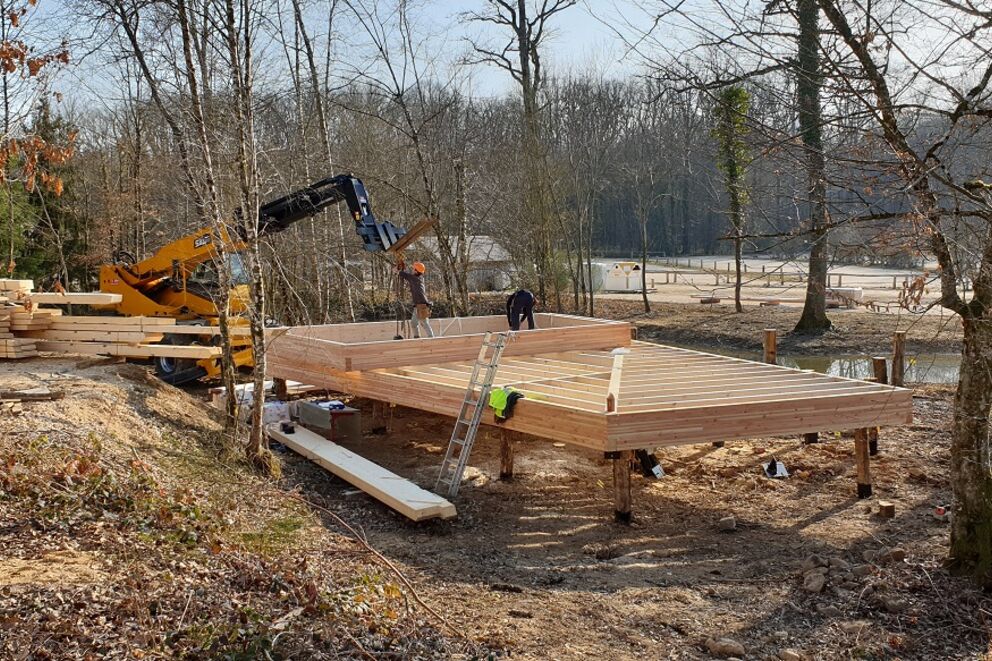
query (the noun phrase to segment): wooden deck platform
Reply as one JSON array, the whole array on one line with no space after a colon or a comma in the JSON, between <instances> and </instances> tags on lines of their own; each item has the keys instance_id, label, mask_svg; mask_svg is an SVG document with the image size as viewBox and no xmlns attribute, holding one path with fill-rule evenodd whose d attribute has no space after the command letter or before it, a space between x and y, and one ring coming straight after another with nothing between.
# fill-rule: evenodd
<instances>
[{"instance_id":1,"label":"wooden deck platform","mask_svg":"<svg viewBox=\"0 0 992 661\"><path fill-rule=\"evenodd\" d=\"M614 358L609 351L573 351L503 359L493 387L512 386L525 394L505 428L606 452L819 431L862 428L911 422L911 390L648 343L633 341L620 369L614 411L606 411ZM472 367L471 361L348 372L325 368L320 357L296 345L291 353L276 343L267 358L269 375L451 416L457 415ZM496 424L491 411L486 412L483 423Z\"/></svg>"},{"instance_id":2,"label":"wooden deck platform","mask_svg":"<svg viewBox=\"0 0 992 661\"><path fill-rule=\"evenodd\" d=\"M630 464L633 450L761 437L806 434L808 439L821 431L854 430L859 497L871 495L869 461L878 427L909 423L912 419L912 394L910 390L656 344L630 341L628 327L575 323L569 326L514 333L500 365L493 387L511 386L526 394L502 428L602 452L613 461L617 520L630 521ZM267 357L267 376L296 381L372 399L454 417L458 414L481 340L479 333L428 340L378 341L341 346L328 348L326 339L294 330L271 343ZM504 440L504 461L512 467L512 445ZM483 424L497 424L489 406L483 416ZM576 336L594 348L573 347L570 340ZM375 344L375 355L369 354L363 344ZM335 366L343 362L352 366L351 372ZM358 369L372 363L376 369Z\"/></svg>"}]
</instances>

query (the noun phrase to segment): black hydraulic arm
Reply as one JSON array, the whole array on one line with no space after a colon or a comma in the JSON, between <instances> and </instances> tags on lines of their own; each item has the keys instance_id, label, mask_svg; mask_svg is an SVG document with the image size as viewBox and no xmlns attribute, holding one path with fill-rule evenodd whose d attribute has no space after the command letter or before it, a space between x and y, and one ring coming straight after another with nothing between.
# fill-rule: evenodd
<instances>
[{"instance_id":1,"label":"black hydraulic arm","mask_svg":"<svg viewBox=\"0 0 992 661\"><path fill-rule=\"evenodd\" d=\"M330 205L345 201L366 250L371 252L387 250L407 232L387 221L378 222L371 210L368 194L361 180L350 175L336 175L319 181L295 192L264 204L259 210L259 236L280 232L298 221L315 215Z\"/></svg>"}]
</instances>

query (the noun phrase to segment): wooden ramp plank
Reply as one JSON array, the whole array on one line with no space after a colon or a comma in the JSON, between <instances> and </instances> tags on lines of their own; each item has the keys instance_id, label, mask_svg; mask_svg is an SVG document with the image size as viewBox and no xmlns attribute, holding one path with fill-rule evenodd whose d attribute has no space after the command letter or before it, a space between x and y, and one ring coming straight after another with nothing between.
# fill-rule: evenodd
<instances>
[{"instance_id":1,"label":"wooden ramp plank","mask_svg":"<svg viewBox=\"0 0 992 661\"><path fill-rule=\"evenodd\" d=\"M298 425L292 434L284 433L277 423L266 428L269 436L411 519L417 521L432 518L452 518L457 514L454 505L440 496L428 491L374 463Z\"/></svg>"}]
</instances>

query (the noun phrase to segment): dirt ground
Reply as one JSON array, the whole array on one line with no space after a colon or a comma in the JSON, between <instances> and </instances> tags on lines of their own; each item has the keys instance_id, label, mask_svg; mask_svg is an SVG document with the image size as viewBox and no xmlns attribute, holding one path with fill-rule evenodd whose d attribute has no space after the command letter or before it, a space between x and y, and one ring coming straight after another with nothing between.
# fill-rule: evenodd
<instances>
[{"instance_id":1,"label":"dirt ground","mask_svg":"<svg viewBox=\"0 0 992 661\"><path fill-rule=\"evenodd\" d=\"M412 594L399 577L327 511L282 490L279 484L254 472L221 436L217 413L199 397L161 383L144 367L83 358L62 357L0 362L0 390L45 388L65 395L56 401L24 402L18 415L0 413L0 660L77 659L327 659L360 658L402 659L487 658L491 651L461 636L423 608L413 608Z\"/></svg>"},{"instance_id":2,"label":"dirt ground","mask_svg":"<svg viewBox=\"0 0 992 661\"><path fill-rule=\"evenodd\" d=\"M947 472L952 390L942 386L916 388L914 424L882 430L879 455L872 461L875 494L868 500L856 499L852 439L828 434L810 446L793 437L671 448L656 453L667 474L659 480L634 476L634 525L612 522L612 466L596 454L535 439L519 442L513 481L500 482L497 432L479 436L459 499L457 520L413 523L302 458L277 447L283 475L274 481L252 472L220 439L218 419L201 392L183 392L154 380L143 367L96 360L43 358L0 364L0 389L47 386L67 393L60 401L25 403L22 414L0 419L0 622L0 658L340 658L701 659L733 656L750 659L988 659L990 596L944 570L949 526L934 512L951 501ZM708 306L661 306L648 317L626 302L603 302L603 313L635 320L644 335L675 342L695 329L691 344L757 350L764 327L790 328L790 312L765 308L737 316ZM389 432L345 445L427 488L432 486L450 430L450 419L396 407ZM880 352L887 347L892 326L849 326L836 314L837 329L796 351ZM954 351L958 329L910 325L910 348ZM774 457L784 463L792 477L777 481L763 477L760 466ZM341 525L347 522L410 582L409 587ZM895 502L895 519L879 517L878 499ZM372 402L353 399L369 425ZM410 586L448 625L417 603ZM733 516L736 530L724 531L720 520Z\"/></svg>"},{"instance_id":3,"label":"dirt ground","mask_svg":"<svg viewBox=\"0 0 992 661\"><path fill-rule=\"evenodd\" d=\"M492 437L475 445L468 480L459 496L457 521L411 524L291 453L283 454L287 482L324 495L347 517L360 522L373 545L417 572L419 587L470 637L520 658L712 658L706 640L726 636L743 645L745 659L775 658L789 650L809 659L848 658L985 658L990 636L985 617L992 601L965 580L951 577L940 567L947 550L947 523L934 517L935 508L950 503L947 477L949 389L922 388L915 400L916 424L882 431L881 454L873 461L875 495L869 500L856 499L852 439L833 436L811 446L790 438L669 449L657 453L667 475L661 480L634 478L635 523L629 527L612 522L612 473L608 463L596 455L535 440L518 444L514 480L499 482L499 444ZM390 434L369 435L351 448L424 486L432 484L450 430L447 420L397 407ZM779 458L793 475L787 480L765 479L758 464ZM826 588L814 593L804 588L806 570L826 573ZM877 515L879 498L895 502L897 515L891 521ZM731 515L737 520L734 532L721 531L719 521ZM357 400L367 414L371 404Z\"/></svg>"}]
</instances>

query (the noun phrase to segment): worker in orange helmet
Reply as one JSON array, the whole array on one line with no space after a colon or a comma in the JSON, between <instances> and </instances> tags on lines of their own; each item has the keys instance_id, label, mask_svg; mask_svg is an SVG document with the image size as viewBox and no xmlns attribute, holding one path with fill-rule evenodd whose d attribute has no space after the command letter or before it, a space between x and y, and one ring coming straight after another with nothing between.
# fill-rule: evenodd
<instances>
[{"instance_id":1,"label":"worker in orange helmet","mask_svg":"<svg viewBox=\"0 0 992 661\"><path fill-rule=\"evenodd\" d=\"M411 317L411 324L413 328L415 338L420 338L420 327L422 323L427 337L434 338L434 333L429 323L431 303L427 297L424 279L426 268L422 262L417 261L412 264L412 271L406 268L404 261L401 259L397 261L397 267L400 277L408 283L414 307Z\"/></svg>"}]
</instances>

